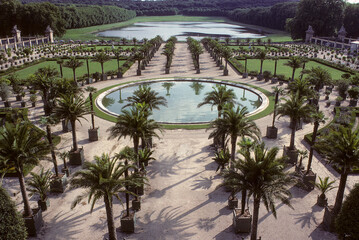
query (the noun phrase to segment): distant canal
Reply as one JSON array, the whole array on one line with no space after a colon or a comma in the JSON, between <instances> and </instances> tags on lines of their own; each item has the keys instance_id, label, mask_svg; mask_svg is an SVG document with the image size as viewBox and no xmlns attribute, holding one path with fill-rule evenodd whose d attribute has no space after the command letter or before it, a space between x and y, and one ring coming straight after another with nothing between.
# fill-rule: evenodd
<instances>
[{"instance_id":1,"label":"distant canal","mask_svg":"<svg viewBox=\"0 0 359 240\"><path fill-rule=\"evenodd\" d=\"M115 37L131 39L134 38L141 39L145 38L150 39L158 35L159 35L165 40L172 36L176 36L179 41L184 41L188 36L198 39L205 37L224 38L228 37L233 38L240 38L244 39L249 38L261 38L266 36L249 28L238 25L226 23L208 22L143 22L141 23L136 23L126 27L99 32L97 35L105 37Z\"/></svg>"}]
</instances>

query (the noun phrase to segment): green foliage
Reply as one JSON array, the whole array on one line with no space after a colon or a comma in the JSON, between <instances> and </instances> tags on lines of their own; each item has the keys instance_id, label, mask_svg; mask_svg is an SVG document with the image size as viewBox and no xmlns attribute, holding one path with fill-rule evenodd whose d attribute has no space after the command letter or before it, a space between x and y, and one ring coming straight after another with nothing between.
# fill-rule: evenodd
<instances>
[{"instance_id":1,"label":"green foliage","mask_svg":"<svg viewBox=\"0 0 359 240\"><path fill-rule=\"evenodd\" d=\"M319 183L315 183L315 185L321 192L321 197L322 195L324 199L326 193L335 188L333 185L335 183L335 179L334 181L329 181L329 177L325 177L323 180L320 176L319 179L320 182Z\"/></svg>"},{"instance_id":2,"label":"green foliage","mask_svg":"<svg viewBox=\"0 0 359 240\"><path fill-rule=\"evenodd\" d=\"M347 197L344 202L341 210L339 214L336 219L335 223L336 227L336 231L341 239L356 239L359 235L359 217L358 219L359 211L359 184L356 184Z\"/></svg>"},{"instance_id":3,"label":"green foliage","mask_svg":"<svg viewBox=\"0 0 359 240\"><path fill-rule=\"evenodd\" d=\"M227 149L222 149L216 152L215 153L215 157L212 158L218 165L216 172L220 169L224 169L225 165L228 164L231 156L229 150Z\"/></svg>"},{"instance_id":4,"label":"green foliage","mask_svg":"<svg viewBox=\"0 0 359 240\"><path fill-rule=\"evenodd\" d=\"M359 37L359 31L358 27L359 23L359 5L357 4L348 4L345 9L343 23L347 32L347 35L353 38L355 38Z\"/></svg>"},{"instance_id":5,"label":"green foliage","mask_svg":"<svg viewBox=\"0 0 359 240\"><path fill-rule=\"evenodd\" d=\"M29 174L33 177L26 182L29 187L29 188L26 189L30 192L29 196L31 196L35 194L39 195L39 196L42 201L46 200L48 192L50 191L50 184L51 176L52 174L50 170L45 171L44 173L44 169L42 166L40 173L41 174L37 174L32 172Z\"/></svg>"},{"instance_id":6,"label":"green foliage","mask_svg":"<svg viewBox=\"0 0 359 240\"><path fill-rule=\"evenodd\" d=\"M21 216L17 211L14 203L4 188L0 186L0 240L23 240L27 239L27 233L25 225L24 220Z\"/></svg>"},{"instance_id":7,"label":"green foliage","mask_svg":"<svg viewBox=\"0 0 359 240\"><path fill-rule=\"evenodd\" d=\"M344 8L345 4L343 0L301 0L298 5L298 8L295 17L287 22L287 27L290 31L293 39L305 39L305 32L310 24L311 25L317 36L330 36L334 35L335 31L339 29L342 24L344 13Z\"/></svg>"}]
</instances>

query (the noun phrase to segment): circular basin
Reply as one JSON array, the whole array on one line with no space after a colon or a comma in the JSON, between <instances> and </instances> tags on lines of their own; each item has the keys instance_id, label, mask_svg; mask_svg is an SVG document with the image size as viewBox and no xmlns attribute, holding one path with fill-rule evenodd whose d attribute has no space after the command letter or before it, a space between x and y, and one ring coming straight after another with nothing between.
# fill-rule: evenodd
<instances>
[{"instance_id":1,"label":"circular basin","mask_svg":"<svg viewBox=\"0 0 359 240\"><path fill-rule=\"evenodd\" d=\"M188 124L207 123L217 118L217 108L206 104L198 109L198 105L205 97L206 93L211 92L217 84L226 85L228 89L233 89L236 96L237 106L243 107L247 107L249 114L247 115L252 115L262 110L267 107L269 102L267 97L261 92L257 90L241 84L232 83L228 82L209 79L194 79L182 78L180 79L161 79L144 81L117 86L100 94L96 100L97 106L103 111L114 116L118 116L123 108L128 102L126 101L127 97L132 96L134 91L138 89L138 86L144 84L148 85L162 96L166 98L167 102L167 106L160 106L160 110L154 109L151 117L158 122L162 123L179 124Z\"/></svg>"}]
</instances>

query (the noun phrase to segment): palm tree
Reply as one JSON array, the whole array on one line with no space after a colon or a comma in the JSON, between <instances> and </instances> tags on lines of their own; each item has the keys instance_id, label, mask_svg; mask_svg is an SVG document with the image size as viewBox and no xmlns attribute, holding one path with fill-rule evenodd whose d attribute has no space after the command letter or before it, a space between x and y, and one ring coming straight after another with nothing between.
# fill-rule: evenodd
<instances>
[{"instance_id":1,"label":"palm tree","mask_svg":"<svg viewBox=\"0 0 359 240\"><path fill-rule=\"evenodd\" d=\"M290 60L286 63L284 63L284 65L289 67L293 69L292 74L292 82L294 79L294 77L296 69L300 68L301 66L302 68L303 61L301 57L296 56L292 56L288 59Z\"/></svg>"},{"instance_id":2,"label":"palm tree","mask_svg":"<svg viewBox=\"0 0 359 240\"><path fill-rule=\"evenodd\" d=\"M199 103L197 107L200 107L206 105L211 105L212 108L216 106L217 106L218 116L219 119L223 108L226 104L230 104L234 105L236 103L235 98L236 100L236 96L233 90L234 89L227 89L226 85L216 85L216 87L212 87L212 91L205 94L205 99L204 97L203 102Z\"/></svg>"},{"instance_id":3,"label":"palm tree","mask_svg":"<svg viewBox=\"0 0 359 240\"><path fill-rule=\"evenodd\" d=\"M128 136L133 140L134 149L136 156L138 155L139 143L140 138L147 139L154 136L159 137L155 131L155 130L160 129L160 125L152 119L147 118L152 114L144 104L140 104L138 103L134 105L129 109L123 109L117 119L115 126L110 127L107 131L111 133L108 139L118 138L119 139L124 138Z\"/></svg>"},{"instance_id":4,"label":"palm tree","mask_svg":"<svg viewBox=\"0 0 359 240\"><path fill-rule=\"evenodd\" d=\"M89 92L89 96L90 104L91 115L92 129L95 129L94 115L93 102L93 92L94 94L97 90L96 88L88 86L89 87L85 88L85 91Z\"/></svg>"},{"instance_id":5,"label":"palm tree","mask_svg":"<svg viewBox=\"0 0 359 240\"><path fill-rule=\"evenodd\" d=\"M69 68L73 70L74 83L77 85L76 76L76 69L82 66L83 64L83 62L79 60L75 57L71 57L68 61L64 62L64 67Z\"/></svg>"},{"instance_id":6,"label":"palm tree","mask_svg":"<svg viewBox=\"0 0 359 240\"><path fill-rule=\"evenodd\" d=\"M312 69L308 71L308 75L307 78L312 85L314 85L314 89L318 92L323 85L327 85L331 83L332 81L331 75L330 75L328 71L320 67L315 67L317 68L312 68Z\"/></svg>"},{"instance_id":7,"label":"palm tree","mask_svg":"<svg viewBox=\"0 0 359 240\"><path fill-rule=\"evenodd\" d=\"M233 108L228 108L223 111L223 118L218 118L210 123L210 128L214 129L209 136L209 138L225 136L229 136L231 141L231 162L235 161L236 145L238 137L242 137L246 136L250 137L254 139L260 139L260 130L256 125L253 120L251 120L245 116L248 112L246 107L240 109L238 106L236 110L232 107ZM230 162L230 166L232 165Z\"/></svg>"},{"instance_id":8,"label":"palm tree","mask_svg":"<svg viewBox=\"0 0 359 240\"><path fill-rule=\"evenodd\" d=\"M284 93L284 89L277 87L272 87L273 91L273 93L275 96L275 100L273 113L272 128L276 127L275 126L274 124L275 124L276 111L277 105L279 101L279 95Z\"/></svg>"},{"instance_id":9,"label":"palm tree","mask_svg":"<svg viewBox=\"0 0 359 240\"><path fill-rule=\"evenodd\" d=\"M229 59L233 56L233 52L230 48L226 47L222 49L222 55L225 60L225 64L224 73L225 76L228 75L228 69L227 67Z\"/></svg>"},{"instance_id":10,"label":"palm tree","mask_svg":"<svg viewBox=\"0 0 359 240\"><path fill-rule=\"evenodd\" d=\"M46 133L47 141L48 141L51 153L51 156L53 164L54 164L55 176L57 178L59 177L58 166L55 151L53 143L52 136L51 125L58 123L57 119L56 119L52 116L48 116L46 117L42 117L40 120L41 123L45 125L46 125Z\"/></svg>"},{"instance_id":11,"label":"palm tree","mask_svg":"<svg viewBox=\"0 0 359 240\"><path fill-rule=\"evenodd\" d=\"M276 157L279 150L275 147L268 150L265 147L264 143L254 146L253 155L248 151L240 152L244 158L235 163L235 167L245 179L244 183L244 187L248 192L248 197L253 196L253 217L251 231L251 240L257 240L258 219L259 215L260 202L262 200L267 210L272 212L275 218L276 216L276 208L274 200L278 199L285 204L291 206L289 200L291 194L288 188L293 182L292 178L284 171L284 166L282 161Z\"/></svg>"},{"instance_id":12,"label":"palm tree","mask_svg":"<svg viewBox=\"0 0 359 240\"><path fill-rule=\"evenodd\" d=\"M260 59L261 62L260 67L260 74L259 72L260 76L262 74L263 64L263 63L266 58L266 53L268 53L264 50L259 50L257 53L256 57L259 59Z\"/></svg>"},{"instance_id":13,"label":"palm tree","mask_svg":"<svg viewBox=\"0 0 359 240\"><path fill-rule=\"evenodd\" d=\"M277 112L278 116L287 116L290 118L292 125L292 130L290 144L289 149L291 150L295 150L295 142L294 144L296 128L301 119L308 117L309 117L312 111L312 107L306 103L306 99L307 100L305 96L300 96L297 91L297 93L291 93L290 98L288 99L283 99L284 103L281 103L278 107Z\"/></svg>"},{"instance_id":14,"label":"palm tree","mask_svg":"<svg viewBox=\"0 0 359 240\"><path fill-rule=\"evenodd\" d=\"M73 208L86 197L88 197L88 202L91 203L91 213L95 204L99 199L103 198L105 205L109 235L110 240L117 240L116 230L114 222L113 209L113 198L114 196L121 201L119 194L121 192L129 193L125 186L134 180L124 177L124 173L130 168L135 168L134 166L128 165L124 165L123 163L119 162L117 158L112 158L112 160L108 154L103 154L100 156L94 156L95 163L85 161L83 169L75 173L70 181L71 187L72 189L77 188L85 188L87 191L83 194L77 197L70 208Z\"/></svg>"},{"instance_id":15,"label":"palm tree","mask_svg":"<svg viewBox=\"0 0 359 240\"><path fill-rule=\"evenodd\" d=\"M326 118L323 112L321 111L317 111L312 114L311 115L314 125L311 142L310 143L310 150L308 160L308 162L306 174L307 174L310 172L311 166L314 150L314 145L316 140L319 127L320 124L324 124L326 119Z\"/></svg>"},{"instance_id":16,"label":"palm tree","mask_svg":"<svg viewBox=\"0 0 359 240\"><path fill-rule=\"evenodd\" d=\"M315 93L311 87L311 83L306 79L302 79L299 78L295 79L288 84L288 88L289 92L294 93L299 92L297 93L301 96L305 96L308 98L309 98L316 94Z\"/></svg>"},{"instance_id":17,"label":"palm tree","mask_svg":"<svg viewBox=\"0 0 359 240\"><path fill-rule=\"evenodd\" d=\"M80 119L86 119L84 116L90 113L91 113L91 111L86 101L81 97L72 94L70 95L61 95L60 99L57 99L57 105L54 109L54 116L59 119L65 120L66 122L70 121L72 129L73 147L72 151L74 152L78 150L77 138L76 131L76 121L80 121Z\"/></svg>"},{"instance_id":18,"label":"palm tree","mask_svg":"<svg viewBox=\"0 0 359 240\"><path fill-rule=\"evenodd\" d=\"M19 122L14 125L7 122L0 132L0 162L14 167L18 177L22 196L24 204L24 216L31 217L32 213L29 202L28 196L27 196L24 178L24 166L32 164L32 165L36 165L39 163L39 159L43 157L47 154L49 147L48 143L43 139L44 135L43 133L34 129L29 122Z\"/></svg>"},{"instance_id":19,"label":"palm tree","mask_svg":"<svg viewBox=\"0 0 359 240\"><path fill-rule=\"evenodd\" d=\"M63 71L62 66L64 62L64 60L60 58L56 60L56 63L59 64L60 71L60 75L62 79L63 77Z\"/></svg>"},{"instance_id":20,"label":"palm tree","mask_svg":"<svg viewBox=\"0 0 359 240\"><path fill-rule=\"evenodd\" d=\"M133 57L134 60L137 61L138 61L138 65L137 74L138 76L141 75L141 63L142 59L144 59L143 53L140 51L136 51L136 52Z\"/></svg>"},{"instance_id":21,"label":"palm tree","mask_svg":"<svg viewBox=\"0 0 359 240\"><path fill-rule=\"evenodd\" d=\"M85 56L86 63L87 73L87 84L89 84L90 72L89 61L89 57L87 56Z\"/></svg>"},{"instance_id":22,"label":"palm tree","mask_svg":"<svg viewBox=\"0 0 359 240\"><path fill-rule=\"evenodd\" d=\"M92 61L95 62L97 62L101 64L102 76L102 81L107 79L104 79L105 74L104 73L104 63L112 59L105 53L103 52L101 52L99 53L94 56Z\"/></svg>"},{"instance_id":23,"label":"palm tree","mask_svg":"<svg viewBox=\"0 0 359 240\"><path fill-rule=\"evenodd\" d=\"M134 91L132 96L131 96L126 99L129 103L124 106L123 108L135 105L139 103L144 103L148 106L151 111L154 109L159 109L159 106L167 106L167 102L166 98L162 96L157 96L160 94L154 90L149 86L145 85L140 85L138 89Z\"/></svg>"},{"instance_id":24,"label":"palm tree","mask_svg":"<svg viewBox=\"0 0 359 240\"><path fill-rule=\"evenodd\" d=\"M273 59L275 62L274 72L273 76L276 77L277 75L277 65L279 58L278 57L274 57Z\"/></svg>"},{"instance_id":25,"label":"palm tree","mask_svg":"<svg viewBox=\"0 0 359 240\"><path fill-rule=\"evenodd\" d=\"M345 188L348 175L354 167L359 167L359 130L357 129L353 130L342 126L340 126L338 130L332 130L329 134L319 138L317 143L315 143L315 148L320 150L326 157L327 160L332 164L336 166L340 169L340 181L332 214L336 217L341 210ZM333 220L331 224L335 224Z\"/></svg>"}]
</instances>

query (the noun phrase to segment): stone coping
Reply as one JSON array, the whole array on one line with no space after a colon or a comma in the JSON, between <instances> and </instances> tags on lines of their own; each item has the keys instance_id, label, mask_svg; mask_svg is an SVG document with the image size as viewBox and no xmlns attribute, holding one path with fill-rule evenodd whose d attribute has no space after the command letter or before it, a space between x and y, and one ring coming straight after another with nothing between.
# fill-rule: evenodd
<instances>
[{"instance_id":1,"label":"stone coping","mask_svg":"<svg viewBox=\"0 0 359 240\"><path fill-rule=\"evenodd\" d=\"M262 99L262 103L260 107L246 115L251 116L256 114L266 109L269 105L269 100L267 96L262 92L256 89L246 85L225 80L219 80L208 78L200 78L178 77L172 77L174 78L169 78L153 79L134 82L129 83L114 87L110 89L105 91L98 96L95 101L97 107L102 111L109 115L117 117L119 114L108 110L102 103L103 98L109 94L120 89L132 86L141 85L141 84L158 82L175 81L192 81L212 83L223 84L230 86L236 87L243 88L256 94ZM164 124L203 124L209 122L196 122L182 123L162 122L158 122Z\"/></svg>"}]
</instances>

